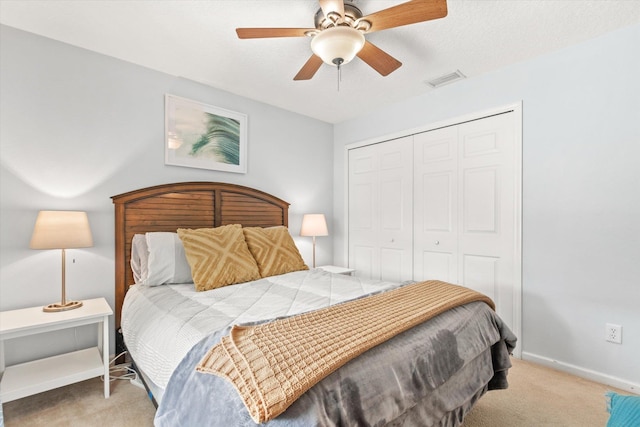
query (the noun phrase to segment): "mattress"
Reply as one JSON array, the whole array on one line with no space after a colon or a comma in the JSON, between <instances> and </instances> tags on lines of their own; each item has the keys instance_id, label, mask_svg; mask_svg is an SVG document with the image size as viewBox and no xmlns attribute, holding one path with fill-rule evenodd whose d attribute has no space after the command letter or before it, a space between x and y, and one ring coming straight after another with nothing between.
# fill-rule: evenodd
<instances>
[{"instance_id":1,"label":"mattress","mask_svg":"<svg viewBox=\"0 0 640 427\"><path fill-rule=\"evenodd\" d=\"M196 292L192 284L154 286L134 285L127 292L123 306L121 324L125 343L138 368L144 372L145 377L161 390L165 389L173 372L191 348L206 337L231 325L255 322L297 314L332 305L369 294L397 287L399 283L366 280L356 277L331 273L317 269L274 276L250 282L228 286L204 292ZM161 393L155 392L155 397L159 400Z\"/></svg>"},{"instance_id":2,"label":"mattress","mask_svg":"<svg viewBox=\"0 0 640 427\"><path fill-rule=\"evenodd\" d=\"M290 273L203 292L195 292L193 284L155 286L134 285L126 294L122 312L121 322L125 343L133 359L151 388L158 405L154 425L172 427L183 425L250 426L255 425L234 387L224 378L197 372L195 368L207 351L229 333L232 325L251 325L298 314L399 287L405 284L367 280L314 269ZM517 339L490 307L483 302L474 302L451 309L392 338L350 361L308 390L282 414L264 425L285 427L351 425L458 426L476 402L487 390L507 388L506 374L510 366L509 356Z\"/></svg>"}]
</instances>

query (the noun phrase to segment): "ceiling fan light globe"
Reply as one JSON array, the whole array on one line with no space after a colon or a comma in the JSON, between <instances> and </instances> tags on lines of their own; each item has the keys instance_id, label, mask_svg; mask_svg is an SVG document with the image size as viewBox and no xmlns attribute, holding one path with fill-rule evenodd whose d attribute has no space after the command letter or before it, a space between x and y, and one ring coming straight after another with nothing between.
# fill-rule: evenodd
<instances>
[{"instance_id":1,"label":"ceiling fan light globe","mask_svg":"<svg viewBox=\"0 0 640 427\"><path fill-rule=\"evenodd\" d=\"M365 40L363 33L353 28L346 26L329 27L322 31L311 40L311 48L314 54L321 58L325 63L335 66L339 63L345 64L351 61L364 46Z\"/></svg>"}]
</instances>

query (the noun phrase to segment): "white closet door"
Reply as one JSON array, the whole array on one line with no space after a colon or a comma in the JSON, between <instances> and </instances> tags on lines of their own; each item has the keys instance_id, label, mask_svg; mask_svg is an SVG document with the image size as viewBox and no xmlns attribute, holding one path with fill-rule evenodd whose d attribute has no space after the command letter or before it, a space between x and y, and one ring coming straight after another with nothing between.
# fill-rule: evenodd
<instances>
[{"instance_id":1,"label":"white closet door","mask_svg":"<svg viewBox=\"0 0 640 427\"><path fill-rule=\"evenodd\" d=\"M498 314L517 335L521 335L521 162L521 119L520 108L507 111L503 110L492 116L469 120L456 124L373 145L349 149L348 194L348 244L349 266L357 270L356 274L368 278L401 281L412 279L417 281L437 279L460 284L484 293L494 300Z\"/></svg>"},{"instance_id":2,"label":"white closet door","mask_svg":"<svg viewBox=\"0 0 640 427\"><path fill-rule=\"evenodd\" d=\"M459 125L459 166L458 175L460 191L458 195L458 202L461 208L458 220L459 236L459 250L458 279L460 284L479 291L491 297L496 304L498 314L510 326L514 326L514 287L517 280L515 276L516 248L515 214L519 211L516 207L516 167L514 121L514 113L508 113L466 123Z\"/></svg>"},{"instance_id":3,"label":"white closet door","mask_svg":"<svg viewBox=\"0 0 640 427\"><path fill-rule=\"evenodd\" d=\"M437 279L463 285L486 294L494 300L499 315L510 326L514 325L514 287L517 282L515 265L517 252L515 215L517 211L515 154L514 113L507 113L414 135L414 171L415 181L414 210L414 281Z\"/></svg>"},{"instance_id":4,"label":"white closet door","mask_svg":"<svg viewBox=\"0 0 640 427\"><path fill-rule=\"evenodd\" d=\"M454 283L458 283L458 199L457 195L458 181L458 126L453 126L414 135L414 238L415 242L414 259L414 280L418 281L436 279Z\"/></svg>"},{"instance_id":5,"label":"white closet door","mask_svg":"<svg viewBox=\"0 0 640 427\"><path fill-rule=\"evenodd\" d=\"M413 236L411 200L413 195L411 159L413 153L411 136L400 139L355 149L349 151L349 266L355 269L358 276L375 279L394 281L410 280L412 276L412 240Z\"/></svg>"},{"instance_id":6,"label":"white closet door","mask_svg":"<svg viewBox=\"0 0 640 427\"><path fill-rule=\"evenodd\" d=\"M380 273L379 268L380 262L377 247L377 226L380 214L378 208L379 203L378 184L379 166L380 162L377 145L372 145L349 151L349 196L349 227L349 267L356 269L355 275L367 278L379 277Z\"/></svg>"}]
</instances>

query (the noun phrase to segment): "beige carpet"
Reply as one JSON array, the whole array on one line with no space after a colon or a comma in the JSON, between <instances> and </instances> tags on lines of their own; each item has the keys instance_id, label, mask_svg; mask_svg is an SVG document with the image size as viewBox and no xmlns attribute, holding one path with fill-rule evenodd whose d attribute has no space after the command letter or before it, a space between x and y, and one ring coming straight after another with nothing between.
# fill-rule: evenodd
<instances>
[{"instance_id":1,"label":"beige carpet","mask_svg":"<svg viewBox=\"0 0 640 427\"><path fill-rule=\"evenodd\" d=\"M484 395L465 419L464 427L504 427L508 426L529 427L547 426L578 427L604 427L608 419L604 394L607 390L621 391L607 386L528 362L512 358L513 367L508 374L509 389L492 391Z\"/></svg>"},{"instance_id":2,"label":"beige carpet","mask_svg":"<svg viewBox=\"0 0 640 427\"><path fill-rule=\"evenodd\" d=\"M509 376L510 386L509 390L491 391L482 398L465 420L464 427L500 427L557 426L604 427L608 418L605 402L604 393L612 388L534 364L514 359ZM125 381L112 382L110 399L103 399L102 384L97 378L4 404L4 416L5 426L79 426L130 426L141 427L152 426L155 409L144 391Z\"/></svg>"},{"instance_id":3,"label":"beige carpet","mask_svg":"<svg viewBox=\"0 0 640 427\"><path fill-rule=\"evenodd\" d=\"M5 427L27 426L32 427L46 426L51 427L126 426L147 427L153 426L153 420L155 408L147 396L145 391L124 380L111 382L111 394L108 400L104 398L102 380L96 378L3 404Z\"/></svg>"}]
</instances>

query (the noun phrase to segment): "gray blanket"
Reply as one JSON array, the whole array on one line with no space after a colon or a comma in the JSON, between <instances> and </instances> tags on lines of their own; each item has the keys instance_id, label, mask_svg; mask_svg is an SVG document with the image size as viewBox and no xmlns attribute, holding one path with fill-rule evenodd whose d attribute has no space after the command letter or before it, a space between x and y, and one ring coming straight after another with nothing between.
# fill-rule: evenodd
<instances>
[{"instance_id":1,"label":"gray blanket","mask_svg":"<svg viewBox=\"0 0 640 427\"><path fill-rule=\"evenodd\" d=\"M474 404L487 390L507 387L506 374L510 364L509 356L515 345L516 337L485 303L471 303L446 312L370 350L327 377L307 392L281 415L267 424L271 426L382 426L386 425L421 426L458 426ZM223 378L196 372L195 367L207 351L229 332L225 329L206 338L193 347L172 375L155 418L156 426L255 426L236 390Z\"/></svg>"}]
</instances>

